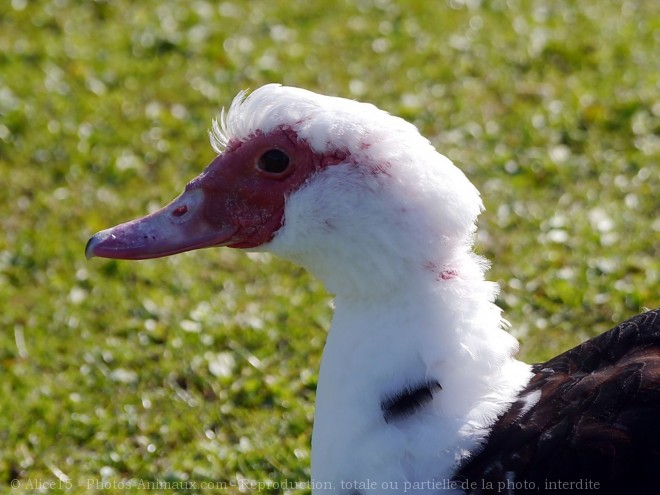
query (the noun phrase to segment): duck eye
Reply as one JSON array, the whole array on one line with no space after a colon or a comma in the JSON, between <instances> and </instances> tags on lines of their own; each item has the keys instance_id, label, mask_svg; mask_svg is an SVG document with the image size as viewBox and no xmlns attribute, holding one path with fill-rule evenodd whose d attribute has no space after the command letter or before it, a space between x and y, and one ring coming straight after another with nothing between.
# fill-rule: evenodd
<instances>
[{"instance_id":1,"label":"duck eye","mask_svg":"<svg viewBox=\"0 0 660 495\"><path fill-rule=\"evenodd\" d=\"M258 159L257 166L258 169L271 174L280 174L286 171L290 164L290 159L283 151L276 149L272 149L267 151Z\"/></svg>"}]
</instances>

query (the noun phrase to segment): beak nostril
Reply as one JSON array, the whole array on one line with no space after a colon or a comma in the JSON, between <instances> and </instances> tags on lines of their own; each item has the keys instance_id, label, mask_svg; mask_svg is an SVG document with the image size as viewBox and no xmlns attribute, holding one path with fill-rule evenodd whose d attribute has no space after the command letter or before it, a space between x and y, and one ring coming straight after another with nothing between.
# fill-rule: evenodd
<instances>
[{"instance_id":1,"label":"beak nostril","mask_svg":"<svg viewBox=\"0 0 660 495\"><path fill-rule=\"evenodd\" d=\"M185 205L183 205L178 207L172 212L173 216L180 217L186 214L188 210L188 207Z\"/></svg>"}]
</instances>

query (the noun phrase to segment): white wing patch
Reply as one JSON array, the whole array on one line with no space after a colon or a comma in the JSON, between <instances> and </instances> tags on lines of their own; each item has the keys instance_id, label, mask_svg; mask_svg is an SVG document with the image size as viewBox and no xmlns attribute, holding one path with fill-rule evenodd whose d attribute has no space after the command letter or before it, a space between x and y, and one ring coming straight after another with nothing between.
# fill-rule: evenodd
<instances>
[{"instance_id":1,"label":"white wing patch","mask_svg":"<svg viewBox=\"0 0 660 495\"><path fill-rule=\"evenodd\" d=\"M541 390L535 390L525 395L520 399L524 402L519 414L518 417L520 417L527 413L529 410L537 404L541 397Z\"/></svg>"}]
</instances>

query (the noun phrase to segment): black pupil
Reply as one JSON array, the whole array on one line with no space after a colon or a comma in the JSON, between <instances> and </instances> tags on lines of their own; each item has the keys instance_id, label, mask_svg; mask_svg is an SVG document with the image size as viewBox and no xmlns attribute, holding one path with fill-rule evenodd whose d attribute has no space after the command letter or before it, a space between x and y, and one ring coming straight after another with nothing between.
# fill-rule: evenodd
<instances>
[{"instance_id":1,"label":"black pupil","mask_svg":"<svg viewBox=\"0 0 660 495\"><path fill-rule=\"evenodd\" d=\"M288 168L290 160L288 156L283 152L275 148L264 153L259 159L258 164L258 168L266 172L276 174L284 172Z\"/></svg>"}]
</instances>

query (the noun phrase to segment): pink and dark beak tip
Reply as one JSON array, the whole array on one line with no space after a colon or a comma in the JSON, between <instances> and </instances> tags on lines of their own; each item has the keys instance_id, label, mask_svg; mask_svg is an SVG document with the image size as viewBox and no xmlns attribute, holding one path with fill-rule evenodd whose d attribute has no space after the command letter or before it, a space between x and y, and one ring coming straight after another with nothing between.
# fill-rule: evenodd
<instances>
[{"instance_id":1,"label":"pink and dark beak tip","mask_svg":"<svg viewBox=\"0 0 660 495\"><path fill-rule=\"evenodd\" d=\"M90 238L87 243L85 247L85 255L87 259L90 259L97 256L95 250L97 245L101 243L100 235L103 232L99 232Z\"/></svg>"},{"instance_id":2,"label":"pink and dark beak tip","mask_svg":"<svg viewBox=\"0 0 660 495\"><path fill-rule=\"evenodd\" d=\"M157 250L153 249L159 245L155 236L150 237L146 235L133 234L132 232L126 232L125 224L116 227L104 230L99 232L90 238L85 247L85 255L87 259L98 257L114 259L144 259L158 256Z\"/></svg>"}]
</instances>

